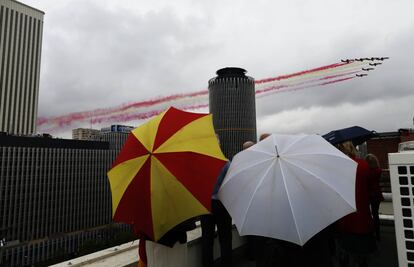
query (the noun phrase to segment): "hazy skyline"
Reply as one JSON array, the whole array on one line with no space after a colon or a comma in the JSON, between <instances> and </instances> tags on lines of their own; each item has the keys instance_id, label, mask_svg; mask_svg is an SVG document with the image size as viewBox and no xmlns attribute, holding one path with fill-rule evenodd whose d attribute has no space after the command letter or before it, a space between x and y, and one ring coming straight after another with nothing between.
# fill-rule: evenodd
<instances>
[{"instance_id":1,"label":"hazy skyline","mask_svg":"<svg viewBox=\"0 0 414 267\"><path fill-rule=\"evenodd\" d=\"M173 1L131 1L74 0L68 1L28 0L23 2L45 12L39 102L39 116L54 116L74 112L114 106L133 101L139 101L176 93L187 93L206 88L208 80L214 76L217 69L228 66L244 67L250 76L258 79L291 73L336 62L343 58L387 56L391 59L366 77L332 85L278 94L258 99L256 103L258 132L299 133L324 133L334 129L357 125L378 131L392 131L413 126L414 103L412 53L410 49L414 40L414 17L410 14L414 6L413 1L308 1L298 0L281 2L265 1Z\"/></svg>"}]
</instances>

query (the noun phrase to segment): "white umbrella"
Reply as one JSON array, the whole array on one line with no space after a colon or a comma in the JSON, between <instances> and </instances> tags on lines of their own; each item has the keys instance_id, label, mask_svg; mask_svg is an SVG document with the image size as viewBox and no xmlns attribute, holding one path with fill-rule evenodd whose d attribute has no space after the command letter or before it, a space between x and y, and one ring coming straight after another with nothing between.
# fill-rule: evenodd
<instances>
[{"instance_id":1,"label":"white umbrella","mask_svg":"<svg viewBox=\"0 0 414 267\"><path fill-rule=\"evenodd\" d=\"M255 145L235 155L218 194L219 198L232 216L240 235L254 235L265 236L288 241L301 245L305 244L311 237L335 221L344 216L355 211L355 178L357 164L318 135L277 135L273 134Z\"/></svg>"}]
</instances>

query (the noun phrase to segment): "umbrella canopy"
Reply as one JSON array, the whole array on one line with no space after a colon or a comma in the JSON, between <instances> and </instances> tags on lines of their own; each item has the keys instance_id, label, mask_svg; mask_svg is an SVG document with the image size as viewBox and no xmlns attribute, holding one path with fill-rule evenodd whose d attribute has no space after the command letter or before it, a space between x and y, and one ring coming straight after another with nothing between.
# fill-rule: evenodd
<instances>
[{"instance_id":1,"label":"umbrella canopy","mask_svg":"<svg viewBox=\"0 0 414 267\"><path fill-rule=\"evenodd\" d=\"M277 135L273 134L255 145L235 155L218 194L219 198L225 206L232 217L240 234L245 235L256 235L270 237L287 241L302 245L315 234L343 216L355 211L355 179L357 164L318 135Z\"/></svg>"},{"instance_id":2,"label":"umbrella canopy","mask_svg":"<svg viewBox=\"0 0 414 267\"><path fill-rule=\"evenodd\" d=\"M338 144L347 141L352 141L354 145L359 145L372 138L378 135L376 133L375 131L370 131L366 129L359 126L353 126L346 128L332 131L322 136L326 139L326 140L332 144Z\"/></svg>"},{"instance_id":3,"label":"umbrella canopy","mask_svg":"<svg viewBox=\"0 0 414 267\"><path fill-rule=\"evenodd\" d=\"M217 176L227 160L220 149L213 127L211 115L186 112L170 107L168 110L135 129L129 135L112 168L108 173L112 195L112 208L114 221L133 224L135 232L155 241L159 240L162 236L175 226L193 217L209 213L211 206L211 197Z\"/></svg>"}]
</instances>

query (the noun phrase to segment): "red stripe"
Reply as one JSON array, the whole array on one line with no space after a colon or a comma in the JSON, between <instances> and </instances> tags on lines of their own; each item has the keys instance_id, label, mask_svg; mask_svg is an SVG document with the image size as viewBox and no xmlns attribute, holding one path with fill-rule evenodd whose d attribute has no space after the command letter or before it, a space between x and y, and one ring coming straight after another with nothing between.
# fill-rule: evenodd
<instances>
[{"instance_id":1,"label":"red stripe","mask_svg":"<svg viewBox=\"0 0 414 267\"><path fill-rule=\"evenodd\" d=\"M321 78L317 78L315 79L309 80L302 82L298 82L293 84L287 85L275 85L267 87L262 89L256 90L256 95L259 95L266 92L271 91L278 90L284 88L295 87L299 85L309 84L319 81L327 80L339 77L346 76L357 73L361 72L360 70L356 70L356 71L349 72L340 74L325 76ZM325 83L320 83L322 84L317 84L320 85L325 85ZM346 79L342 79L339 81L348 80Z\"/></svg>"},{"instance_id":2,"label":"red stripe","mask_svg":"<svg viewBox=\"0 0 414 267\"><path fill-rule=\"evenodd\" d=\"M112 166L112 168L121 163L128 160L141 156L148 154L149 154L148 150L146 149L132 133L131 132L128 136L122 149L118 155Z\"/></svg>"},{"instance_id":3,"label":"red stripe","mask_svg":"<svg viewBox=\"0 0 414 267\"><path fill-rule=\"evenodd\" d=\"M312 69L299 72L287 75L278 76L278 77L264 79L255 81L256 84L264 83L273 81L277 80L281 80L291 78L293 77L311 73L323 70L334 68L345 65L349 64L351 63L337 63L329 65L328 65Z\"/></svg>"},{"instance_id":4,"label":"red stripe","mask_svg":"<svg viewBox=\"0 0 414 267\"><path fill-rule=\"evenodd\" d=\"M144 234L152 240L154 237L151 207L150 182L150 177L151 159L149 158L144 164L133 180L130 184L122 197L114 216L114 221L121 222L134 225L135 234Z\"/></svg>"},{"instance_id":5,"label":"red stripe","mask_svg":"<svg viewBox=\"0 0 414 267\"><path fill-rule=\"evenodd\" d=\"M355 76L351 76L353 77L348 77L344 78L331 81L319 84L321 85L321 86L335 83L351 79L355 78Z\"/></svg>"},{"instance_id":6,"label":"red stripe","mask_svg":"<svg viewBox=\"0 0 414 267\"><path fill-rule=\"evenodd\" d=\"M201 202L208 210L211 210L211 197L218 176L226 161L221 160L204 155L190 152L177 152L175 153L163 153L155 154L156 158L193 194L195 198Z\"/></svg>"},{"instance_id":7,"label":"red stripe","mask_svg":"<svg viewBox=\"0 0 414 267\"><path fill-rule=\"evenodd\" d=\"M154 142L153 151L154 151L169 138L183 127L189 123L199 118L206 116L208 114L203 114L188 112L177 109L171 106L164 115L159 124L156 137Z\"/></svg>"},{"instance_id":8,"label":"red stripe","mask_svg":"<svg viewBox=\"0 0 414 267\"><path fill-rule=\"evenodd\" d=\"M124 111L131 108L139 108L148 107L165 102L172 101L183 98L190 97L195 97L204 95L208 94L208 90L205 89L200 91L189 93L179 94L175 94L168 96L156 98L152 100L141 101L132 103L122 104L122 105L110 108L104 108L88 111L71 113L66 115L55 117L45 118L47 117L39 117L37 122L39 127L40 126L47 123L54 123L63 124L70 123L75 120L82 120L88 118L92 118L98 116L102 116L117 112Z\"/></svg>"},{"instance_id":9,"label":"red stripe","mask_svg":"<svg viewBox=\"0 0 414 267\"><path fill-rule=\"evenodd\" d=\"M180 94L175 94L168 96L151 99L150 100L124 104L110 108L103 108L94 110L71 113L63 116L47 117L39 117L37 121L38 126L40 127L46 124L55 124L51 129L44 129L41 131L52 132L56 132L69 126L76 121L81 121L90 120L90 123L96 123L120 121L128 121L136 119L142 120L157 115L160 111L149 111L145 113L123 114L114 114L122 111L124 113L133 108L137 109L142 108L151 107L157 104L173 101L184 98L189 98L207 95L208 91L204 89L196 92ZM256 84L261 84L269 82L282 80L315 72L323 70L332 69L349 64L352 62L347 63L337 63L303 71L291 74L267 78L255 81Z\"/></svg>"}]
</instances>

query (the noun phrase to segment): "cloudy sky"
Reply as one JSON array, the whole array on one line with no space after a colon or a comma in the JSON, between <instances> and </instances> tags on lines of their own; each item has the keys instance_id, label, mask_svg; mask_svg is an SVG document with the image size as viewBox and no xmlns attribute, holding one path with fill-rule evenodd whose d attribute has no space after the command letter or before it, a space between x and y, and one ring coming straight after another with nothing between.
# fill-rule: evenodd
<instances>
[{"instance_id":1,"label":"cloudy sky","mask_svg":"<svg viewBox=\"0 0 414 267\"><path fill-rule=\"evenodd\" d=\"M163 0L157 1L109 0L21 0L25 3L45 12L39 104L39 116L55 116L74 112L114 106L131 101L139 101L170 94L191 92L206 88L208 80L214 76L217 69L228 66L244 67L250 76L259 79L291 73L337 62L343 58L376 57L389 56L389 60L366 77L328 86L312 88L268 96L257 100L258 131L284 133L324 133L334 129L358 125L381 132L413 127L414 105L414 58L413 54L414 34L414 0L354 0L310 1L300 0L278 1L265 0L247 1L211 0Z\"/></svg>"}]
</instances>

